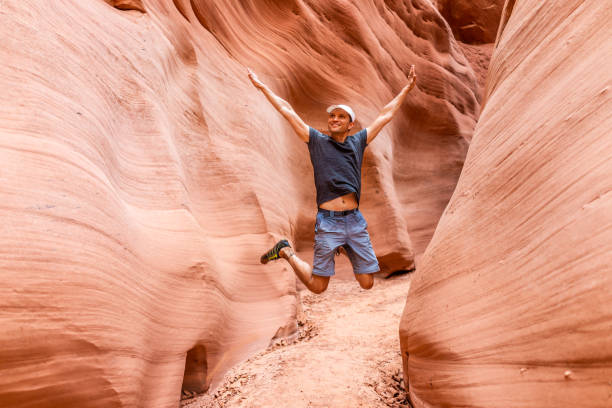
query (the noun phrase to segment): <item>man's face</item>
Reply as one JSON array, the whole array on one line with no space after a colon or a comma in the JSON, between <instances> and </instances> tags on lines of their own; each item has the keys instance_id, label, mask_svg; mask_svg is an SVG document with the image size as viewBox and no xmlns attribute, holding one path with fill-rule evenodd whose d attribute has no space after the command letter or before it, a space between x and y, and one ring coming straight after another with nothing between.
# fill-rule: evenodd
<instances>
[{"instance_id":1,"label":"man's face","mask_svg":"<svg viewBox=\"0 0 612 408\"><path fill-rule=\"evenodd\" d=\"M348 113L342 109L336 108L329 113L328 120L328 127L331 133L344 133L349 131L353 127L354 123L352 122Z\"/></svg>"}]
</instances>

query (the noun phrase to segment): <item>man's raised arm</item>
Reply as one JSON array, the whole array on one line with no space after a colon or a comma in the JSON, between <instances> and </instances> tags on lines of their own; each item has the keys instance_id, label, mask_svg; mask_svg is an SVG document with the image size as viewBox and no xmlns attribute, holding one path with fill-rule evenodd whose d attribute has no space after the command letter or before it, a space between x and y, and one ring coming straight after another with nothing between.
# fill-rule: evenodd
<instances>
[{"instance_id":1,"label":"man's raised arm","mask_svg":"<svg viewBox=\"0 0 612 408\"><path fill-rule=\"evenodd\" d=\"M412 65L409 74L409 82L392 101L387 104L382 110L379 115L370 126L367 127L367 141L368 145L378 134L387 123L389 123L405 99L410 90L415 86L416 78L414 65Z\"/></svg>"},{"instance_id":2,"label":"man's raised arm","mask_svg":"<svg viewBox=\"0 0 612 408\"><path fill-rule=\"evenodd\" d=\"M249 69L248 74L249 78L255 87L264 93L264 94L268 100L274 107L289 123L297 134L304 142L308 143L309 139L309 128L301 118L297 114L289 103L275 94L264 84L257 78L256 74Z\"/></svg>"}]
</instances>

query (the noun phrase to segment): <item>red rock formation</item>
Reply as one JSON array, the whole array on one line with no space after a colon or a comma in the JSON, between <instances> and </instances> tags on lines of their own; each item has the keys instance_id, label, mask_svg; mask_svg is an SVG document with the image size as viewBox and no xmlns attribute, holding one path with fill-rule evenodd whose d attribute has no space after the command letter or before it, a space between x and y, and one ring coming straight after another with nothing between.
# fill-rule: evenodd
<instances>
[{"instance_id":1,"label":"red rock formation","mask_svg":"<svg viewBox=\"0 0 612 408\"><path fill-rule=\"evenodd\" d=\"M361 1L215 2L206 0L50 2L1 0L0 25L3 40L0 69L0 267L3 283L0 289L0 406L56 407L173 406L178 400L181 386L200 391L217 382L228 367L266 345L276 333L290 333L295 327L295 276L282 265L259 266L258 255L281 235L290 236L306 254L311 246L315 209L313 181L307 151L281 118L247 80L245 66L251 66L311 124L324 128L324 107L333 102L352 103L363 127L402 86L411 63L417 66L419 82L400 114L369 149L365 159L363 205L381 264L387 271L411 267L414 253L423 250L455 184L478 111L475 77L438 13L424 0L405 2Z\"/></svg>"},{"instance_id":2,"label":"red rock formation","mask_svg":"<svg viewBox=\"0 0 612 408\"><path fill-rule=\"evenodd\" d=\"M484 86L493 47L498 29L505 0L479 0L466 2L454 0L436 0L434 2L441 14L452 29L454 36L466 57L474 69L479 85L479 91L477 96L479 103L484 90Z\"/></svg>"},{"instance_id":3,"label":"red rock formation","mask_svg":"<svg viewBox=\"0 0 612 408\"><path fill-rule=\"evenodd\" d=\"M584 0L558 1L527 0L516 2L496 46L488 79L486 101L457 187L429 245L411 287L400 329L404 367L415 407L453 406L470 407L542 407L565 406L596 407L610 406L612 367L612 177L610 54L611 8L604 2Z\"/></svg>"},{"instance_id":4,"label":"red rock formation","mask_svg":"<svg viewBox=\"0 0 612 408\"><path fill-rule=\"evenodd\" d=\"M460 41L471 44L476 44L491 43L495 41L498 27L505 0L474 0L468 1L446 0L435 0L436 5L444 18L451 27L455 38Z\"/></svg>"},{"instance_id":5,"label":"red rock formation","mask_svg":"<svg viewBox=\"0 0 612 408\"><path fill-rule=\"evenodd\" d=\"M485 89L486 79L491 56L494 48L494 44L481 44L475 45L458 42L459 45L467 59L470 63L476 75L478 86L477 100L481 103Z\"/></svg>"}]
</instances>

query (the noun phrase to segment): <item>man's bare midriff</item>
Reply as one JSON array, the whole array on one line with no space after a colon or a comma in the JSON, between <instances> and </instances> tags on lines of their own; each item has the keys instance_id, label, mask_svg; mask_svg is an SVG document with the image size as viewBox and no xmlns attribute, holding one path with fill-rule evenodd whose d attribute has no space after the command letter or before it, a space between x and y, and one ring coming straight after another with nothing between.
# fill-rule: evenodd
<instances>
[{"instance_id":1,"label":"man's bare midriff","mask_svg":"<svg viewBox=\"0 0 612 408\"><path fill-rule=\"evenodd\" d=\"M359 207L356 198L355 193L349 193L349 194L335 198L335 199L328 201L320 205L320 208L333 211L342 211L349 210Z\"/></svg>"}]
</instances>

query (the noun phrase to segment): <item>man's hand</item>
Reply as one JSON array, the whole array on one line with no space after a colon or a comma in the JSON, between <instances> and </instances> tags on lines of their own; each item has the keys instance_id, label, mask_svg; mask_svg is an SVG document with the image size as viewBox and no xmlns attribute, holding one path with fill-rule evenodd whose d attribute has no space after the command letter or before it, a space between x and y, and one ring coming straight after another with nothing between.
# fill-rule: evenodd
<instances>
[{"instance_id":1,"label":"man's hand","mask_svg":"<svg viewBox=\"0 0 612 408\"><path fill-rule=\"evenodd\" d=\"M248 76L251 81L256 88L260 90L262 90L263 89L265 85L260 81L255 73L249 68L247 69L248 73Z\"/></svg>"},{"instance_id":2,"label":"man's hand","mask_svg":"<svg viewBox=\"0 0 612 408\"><path fill-rule=\"evenodd\" d=\"M408 79L409 83L405 86L408 88L407 92L408 92L413 89L416 84L416 79L415 66L411 64L411 68L409 72Z\"/></svg>"},{"instance_id":3,"label":"man's hand","mask_svg":"<svg viewBox=\"0 0 612 408\"><path fill-rule=\"evenodd\" d=\"M398 96L407 94L408 93L413 89L416 84L416 79L415 66L413 65L412 64L408 75L408 82L401 91L399 95Z\"/></svg>"}]
</instances>

